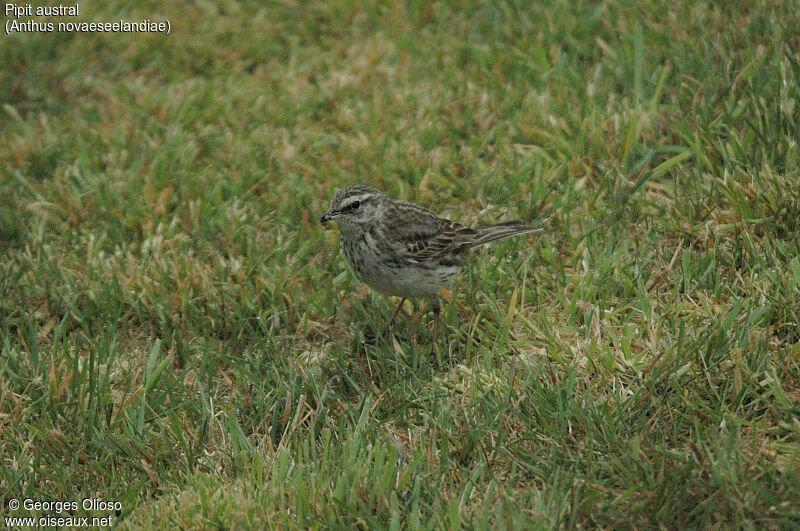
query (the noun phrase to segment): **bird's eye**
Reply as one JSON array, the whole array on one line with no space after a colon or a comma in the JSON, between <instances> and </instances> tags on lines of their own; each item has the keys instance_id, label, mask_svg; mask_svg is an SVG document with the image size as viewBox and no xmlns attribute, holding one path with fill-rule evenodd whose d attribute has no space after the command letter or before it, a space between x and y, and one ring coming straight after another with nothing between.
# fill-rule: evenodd
<instances>
[{"instance_id":1,"label":"bird's eye","mask_svg":"<svg viewBox=\"0 0 800 531\"><path fill-rule=\"evenodd\" d=\"M354 210L358 209L360 205L360 202L358 201L354 201L350 206L351 209Z\"/></svg>"}]
</instances>

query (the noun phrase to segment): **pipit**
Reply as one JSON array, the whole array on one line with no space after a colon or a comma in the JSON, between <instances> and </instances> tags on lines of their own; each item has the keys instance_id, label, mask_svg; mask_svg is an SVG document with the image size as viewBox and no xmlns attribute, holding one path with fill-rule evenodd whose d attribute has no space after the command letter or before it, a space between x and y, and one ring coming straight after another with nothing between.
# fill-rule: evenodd
<instances>
[{"instance_id":1,"label":"pipit","mask_svg":"<svg viewBox=\"0 0 800 531\"><path fill-rule=\"evenodd\" d=\"M386 326L388 330L407 297L421 297L430 303L434 316L434 342L436 341L440 309L439 292L451 283L464 264L470 251L474 248L503 238L543 230L524 225L520 220L507 221L474 229L440 217L428 210L412 203L393 199L378 190L362 185L352 185L337 191L332 200L330 209L320 217L320 222L337 221L341 235L341 248L347 262L359 279L378 292L386 295L402 297Z\"/></svg>"}]
</instances>

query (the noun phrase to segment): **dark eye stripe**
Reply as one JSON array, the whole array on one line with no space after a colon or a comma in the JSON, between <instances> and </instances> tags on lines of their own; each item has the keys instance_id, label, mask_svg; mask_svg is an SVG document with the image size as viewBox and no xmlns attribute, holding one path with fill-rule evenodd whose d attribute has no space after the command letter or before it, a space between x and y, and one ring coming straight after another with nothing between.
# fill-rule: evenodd
<instances>
[{"instance_id":1,"label":"dark eye stripe","mask_svg":"<svg viewBox=\"0 0 800 531\"><path fill-rule=\"evenodd\" d=\"M367 204L368 198L363 198L365 199L357 200L353 201L348 204L342 206L338 211L343 212L353 211L359 209L362 205Z\"/></svg>"}]
</instances>

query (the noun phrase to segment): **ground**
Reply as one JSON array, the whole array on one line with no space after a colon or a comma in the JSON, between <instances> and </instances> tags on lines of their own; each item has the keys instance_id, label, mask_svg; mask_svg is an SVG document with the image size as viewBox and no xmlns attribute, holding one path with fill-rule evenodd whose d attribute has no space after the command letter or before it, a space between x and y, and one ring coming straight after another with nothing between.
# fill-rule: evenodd
<instances>
[{"instance_id":1,"label":"ground","mask_svg":"<svg viewBox=\"0 0 800 531\"><path fill-rule=\"evenodd\" d=\"M40 20L102 22L169 21L170 33L18 33L0 36L0 486L3 516L54 516L55 510L9 509L10 500L117 500L122 510L78 509L75 516L112 516L122 527L637 527L791 527L800 524L800 155L800 13L793 2L596 1L494 2L127 2L80 3L80 16ZM400 318L391 335L374 340L397 301L370 294L346 268L334 232L316 222L338 187L365 183L470 226L516 218L546 228L541 234L502 241L475 254L446 297L438 343L433 343L429 313L413 324Z\"/></svg>"}]
</instances>

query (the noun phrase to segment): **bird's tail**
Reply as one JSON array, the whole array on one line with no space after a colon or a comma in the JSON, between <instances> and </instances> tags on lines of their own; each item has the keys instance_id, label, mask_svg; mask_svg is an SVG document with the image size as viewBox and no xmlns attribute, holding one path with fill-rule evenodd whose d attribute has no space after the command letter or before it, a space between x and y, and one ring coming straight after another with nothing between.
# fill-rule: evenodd
<instances>
[{"instance_id":1,"label":"bird's tail","mask_svg":"<svg viewBox=\"0 0 800 531\"><path fill-rule=\"evenodd\" d=\"M516 235L541 231L543 228L536 228L525 225L519 220L512 220L477 228L477 236L474 241L473 247L480 246L497 240Z\"/></svg>"}]
</instances>

